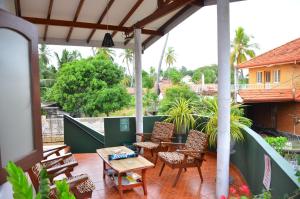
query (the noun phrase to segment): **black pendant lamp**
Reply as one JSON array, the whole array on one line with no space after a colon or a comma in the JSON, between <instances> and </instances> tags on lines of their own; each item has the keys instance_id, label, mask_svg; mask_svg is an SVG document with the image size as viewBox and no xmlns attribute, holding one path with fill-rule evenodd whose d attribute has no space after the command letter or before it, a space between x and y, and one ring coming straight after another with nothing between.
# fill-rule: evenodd
<instances>
[{"instance_id":1,"label":"black pendant lamp","mask_svg":"<svg viewBox=\"0 0 300 199\"><path fill-rule=\"evenodd\" d=\"M110 33L105 33L104 39L103 39L102 43L102 47L113 47L114 45L114 43L112 37Z\"/></svg>"},{"instance_id":2,"label":"black pendant lamp","mask_svg":"<svg viewBox=\"0 0 300 199\"><path fill-rule=\"evenodd\" d=\"M111 34L107 32L107 33L105 33L102 43L102 47L112 47L114 46L114 42L113 41L112 36ZM106 18L107 22L107 30L108 32L108 13ZM107 1L107 3L107 7L109 4ZM106 8L108 11L108 7Z\"/></svg>"}]
</instances>

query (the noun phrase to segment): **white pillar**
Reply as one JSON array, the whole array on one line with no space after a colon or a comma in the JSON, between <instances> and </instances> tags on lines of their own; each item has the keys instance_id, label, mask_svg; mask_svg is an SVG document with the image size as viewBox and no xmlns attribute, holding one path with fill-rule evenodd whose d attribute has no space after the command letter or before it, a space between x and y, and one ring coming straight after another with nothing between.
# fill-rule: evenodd
<instances>
[{"instance_id":1,"label":"white pillar","mask_svg":"<svg viewBox=\"0 0 300 199\"><path fill-rule=\"evenodd\" d=\"M134 47L135 67L135 87L136 93L135 91L136 99L136 132L138 133L142 133L143 131L143 111L142 92L142 50L141 33L141 29L134 29L134 43L135 49Z\"/></svg>"},{"instance_id":2,"label":"white pillar","mask_svg":"<svg viewBox=\"0 0 300 199\"><path fill-rule=\"evenodd\" d=\"M217 9L218 31L218 108L219 112L218 117L217 156L217 176L216 193L218 199L223 195L228 196L229 180L229 172L230 150L230 101L231 103L230 93L230 45L229 4L229 0L217 0Z\"/></svg>"}]
</instances>

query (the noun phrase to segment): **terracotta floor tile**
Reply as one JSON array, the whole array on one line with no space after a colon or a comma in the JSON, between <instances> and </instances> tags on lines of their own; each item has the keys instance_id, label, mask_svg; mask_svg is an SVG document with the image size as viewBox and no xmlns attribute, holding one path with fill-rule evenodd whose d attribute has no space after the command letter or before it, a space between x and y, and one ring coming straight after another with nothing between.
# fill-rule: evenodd
<instances>
[{"instance_id":1,"label":"terracotta floor tile","mask_svg":"<svg viewBox=\"0 0 300 199\"><path fill-rule=\"evenodd\" d=\"M144 197L143 188L136 188L132 190L124 191L124 198L133 199L139 199L143 198L152 199L215 199L215 187L216 165L216 157L212 154L206 155L206 159L201 168L205 182L201 183L197 169L189 168L187 172L183 172L175 188L171 188L178 170L173 170L166 166L160 178L158 174L162 165L159 161L155 168L147 170L147 183L148 195ZM74 170L73 174L77 174L86 173L94 183L96 187L92 197L94 199L119 199L120 197L118 191L109 178L103 180L102 175L102 167L103 163L99 156L95 153L91 153L87 154L74 154L79 164ZM235 178L234 184L239 185L244 184L244 180L236 169L231 168L230 172Z\"/></svg>"}]
</instances>

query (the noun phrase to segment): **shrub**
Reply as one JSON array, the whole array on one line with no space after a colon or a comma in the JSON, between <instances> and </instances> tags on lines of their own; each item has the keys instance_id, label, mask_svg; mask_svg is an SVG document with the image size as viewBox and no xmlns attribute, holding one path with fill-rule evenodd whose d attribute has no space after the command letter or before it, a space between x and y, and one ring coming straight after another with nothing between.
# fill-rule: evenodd
<instances>
[{"instance_id":1,"label":"shrub","mask_svg":"<svg viewBox=\"0 0 300 199\"><path fill-rule=\"evenodd\" d=\"M283 150L283 148L288 140L286 137L285 137L279 136L281 137L267 137L265 138L266 142L272 146L279 154L284 155Z\"/></svg>"},{"instance_id":2,"label":"shrub","mask_svg":"<svg viewBox=\"0 0 300 199\"><path fill-rule=\"evenodd\" d=\"M172 103L181 98L185 98L183 99L194 101L199 100L199 98L196 94L196 93L191 90L187 85L178 85L167 89L164 98L161 102L160 104L159 111L163 114L164 114L171 108L172 104Z\"/></svg>"}]
</instances>

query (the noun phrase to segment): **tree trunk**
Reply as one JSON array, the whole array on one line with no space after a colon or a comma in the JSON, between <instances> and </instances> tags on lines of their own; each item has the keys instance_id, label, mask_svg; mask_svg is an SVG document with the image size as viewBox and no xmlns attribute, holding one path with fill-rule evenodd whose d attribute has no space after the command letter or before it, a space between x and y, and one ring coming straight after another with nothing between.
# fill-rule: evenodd
<instances>
[{"instance_id":1,"label":"tree trunk","mask_svg":"<svg viewBox=\"0 0 300 199\"><path fill-rule=\"evenodd\" d=\"M160 91L159 87L160 75L161 71L161 67L164 55L168 40L169 36L169 32L166 37L166 38L162 51L158 67L157 74L156 87L155 89L157 94L159 95L159 89Z\"/></svg>"}]
</instances>

